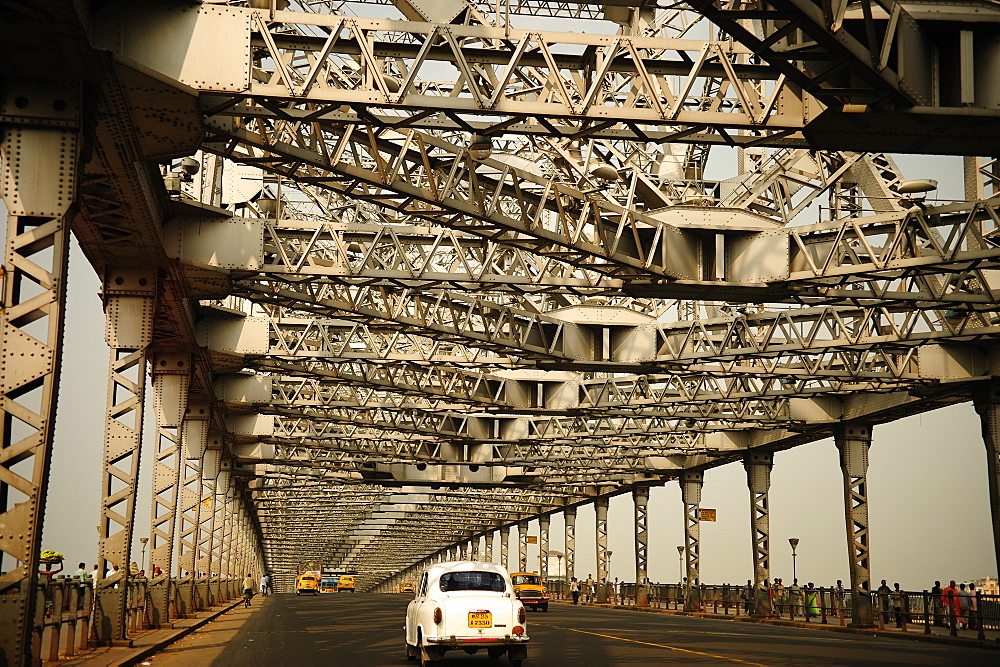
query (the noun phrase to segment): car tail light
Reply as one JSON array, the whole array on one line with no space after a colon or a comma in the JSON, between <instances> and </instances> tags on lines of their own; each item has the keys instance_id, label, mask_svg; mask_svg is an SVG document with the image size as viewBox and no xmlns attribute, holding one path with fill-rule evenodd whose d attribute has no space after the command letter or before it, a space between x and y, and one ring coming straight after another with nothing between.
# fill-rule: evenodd
<instances>
[{"instance_id":1,"label":"car tail light","mask_svg":"<svg viewBox=\"0 0 1000 667\"><path fill-rule=\"evenodd\" d=\"M526 619L526 613L523 606L518 609L518 623L524 623ZM515 634L523 634L523 627L521 632L517 632L517 630L515 627Z\"/></svg>"},{"instance_id":2,"label":"car tail light","mask_svg":"<svg viewBox=\"0 0 1000 667\"><path fill-rule=\"evenodd\" d=\"M512 631L514 635L523 635L525 631L524 627L519 625L513 628Z\"/></svg>"},{"instance_id":3,"label":"car tail light","mask_svg":"<svg viewBox=\"0 0 1000 667\"><path fill-rule=\"evenodd\" d=\"M435 624L441 624L443 617L442 611L440 607L436 607L433 613L433 619Z\"/></svg>"}]
</instances>

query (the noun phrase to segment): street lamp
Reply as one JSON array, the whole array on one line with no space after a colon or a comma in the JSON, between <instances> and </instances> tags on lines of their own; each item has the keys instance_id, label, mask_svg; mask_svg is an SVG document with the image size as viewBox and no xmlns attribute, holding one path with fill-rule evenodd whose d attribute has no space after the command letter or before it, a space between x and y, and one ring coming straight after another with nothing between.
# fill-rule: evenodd
<instances>
[{"instance_id":1,"label":"street lamp","mask_svg":"<svg viewBox=\"0 0 1000 667\"><path fill-rule=\"evenodd\" d=\"M789 538L789 543L791 547L792 551L793 565L793 584L797 582L796 563L796 549L799 543L799 538Z\"/></svg>"},{"instance_id":2,"label":"street lamp","mask_svg":"<svg viewBox=\"0 0 1000 667\"><path fill-rule=\"evenodd\" d=\"M144 567L144 563L145 563L144 559L144 555L147 544L149 540L148 536L139 538L142 546L142 551L140 560L140 564L143 564L140 568Z\"/></svg>"},{"instance_id":3,"label":"street lamp","mask_svg":"<svg viewBox=\"0 0 1000 667\"><path fill-rule=\"evenodd\" d=\"M679 583L683 582L684 574L684 565L683 561L684 551L684 545L678 545L677 549L679 556Z\"/></svg>"}]
</instances>

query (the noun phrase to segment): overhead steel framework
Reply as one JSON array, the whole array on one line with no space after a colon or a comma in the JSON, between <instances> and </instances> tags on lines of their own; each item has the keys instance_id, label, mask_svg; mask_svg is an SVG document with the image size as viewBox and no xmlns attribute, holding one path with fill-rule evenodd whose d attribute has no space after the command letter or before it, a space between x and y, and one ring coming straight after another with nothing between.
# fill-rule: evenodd
<instances>
[{"instance_id":1,"label":"overhead steel framework","mask_svg":"<svg viewBox=\"0 0 1000 667\"><path fill-rule=\"evenodd\" d=\"M152 2L40 0L6 7L0 18L0 129L3 196L8 212L2 282L0 541L0 654L24 665L38 658L35 590L59 370L68 232L72 230L102 282L109 351L100 564L130 561L140 457L153 460L150 562L164 571L153 596L166 621L190 579L272 570L280 587L306 559L357 571L360 589L388 590L427 563L445 557L508 558L510 527L517 531L516 567L526 566L528 521L539 519L542 553L549 553L549 516L564 513L566 576L574 576L577 507L595 503L599 576L608 574L608 498L629 493L635 504L637 582L647 575L648 488L677 480L683 489L687 581L699 581L699 507L704 469L737 461L747 467L756 582L769 578L768 487L774 452L833 436L841 450L853 589L869 590L867 451L879 423L976 398L991 459L996 459L996 346L1000 338L1000 2L907 0L613 0L391 0L179 0ZM949 203L926 198L934 183L904 176L892 153L964 155L965 199ZM126 600L114 580L101 583L102 640L124 639ZM146 396L153 396L156 437L142 449L142 415ZM993 515L1000 504L1000 466L990 470Z\"/></svg>"}]
</instances>

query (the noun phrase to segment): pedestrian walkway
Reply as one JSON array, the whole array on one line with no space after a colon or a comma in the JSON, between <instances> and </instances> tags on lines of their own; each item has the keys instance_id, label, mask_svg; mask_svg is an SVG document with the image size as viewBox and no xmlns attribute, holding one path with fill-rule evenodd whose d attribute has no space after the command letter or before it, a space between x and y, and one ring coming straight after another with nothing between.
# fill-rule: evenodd
<instances>
[{"instance_id":1,"label":"pedestrian walkway","mask_svg":"<svg viewBox=\"0 0 1000 667\"><path fill-rule=\"evenodd\" d=\"M728 620L766 624L784 627L793 627L863 635L924 641L968 647L995 648L1000 650L1000 630L984 630L985 640L978 639L978 630L959 630L956 637L952 637L949 628L931 625L930 633L926 633L923 621L908 623L905 630L892 627L855 628L841 623L841 619L829 615L825 624L817 616L808 621L804 616L796 616L794 620L788 616L760 618L750 616L745 613L738 613L734 607L694 612L657 606L637 607L630 604L617 604L609 603L586 603L586 606L650 613L660 613L720 620ZM558 603L573 604L568 600L551 600Z\"/></svg>"},{"instance_id":2,"label":"pedestrian walkway","mask_svg":"<svg viewBox=\"0 0 1000 667\"><path fill-rule=\"evenodd\" d=\"M127 667L140 664L148 657L162 650L183 637L215 620L227 612L242 604L242 598L229 603L199 612L192 618L182 619L170 623L168 627L138 633L125 645L98 647L69 659L60 661L59 665L70 665L92 667Z\"/></svg>"}]
</instances>

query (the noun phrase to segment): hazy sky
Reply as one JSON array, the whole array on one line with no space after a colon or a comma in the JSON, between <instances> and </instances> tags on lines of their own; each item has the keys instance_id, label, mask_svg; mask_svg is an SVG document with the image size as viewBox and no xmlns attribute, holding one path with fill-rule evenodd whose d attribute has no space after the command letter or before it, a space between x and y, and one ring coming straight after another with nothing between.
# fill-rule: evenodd
<instances>
[{"instance_id":1,"label":"hazy sky","mask_svg":"<svg viewBox=\"0 0 1000 667\"><path fill-rule=\"evenodd\" d=\"M929 588L935 579L967 579L996 575L987 492L986 455L976 415L970 403L875 427L869 476L872 578L900 582L905 589ZM98 294L100 283L74 243L71 259L63 370L43 546L63 552L72 565L81 560L91 565L96 557L108 351L103 339L104 318ZM791 553L786 538L798 536L798 579L830 586L837 578L848 580L847 550L842 479L835 447L829 439L776 454L771 491L772 575L791 580ZM718 509L718 522L702 524L702 580L707 583L739 582L753 576L749 521L749 494L742 465L737 464L711 470L706 475L702 506ZM682 507L676 482L651 491L649 517L649 577L655 581L676 581L679 573L676 546L683 543ZM632 581L634 574L631 496L612 499L609 518L613 576ZM961 198L961 160L956 158L908 157L900 161L909 177L934 177L942 181L940 197ZM149 390L135 538L148 535L153 424ZM592 505L580 509L577 526L577 574L595 573L594 524ZM557 514L551 522L552 549L562 550L563 521ZM140 548L136 538L133 560L138 560Z\"/></svg>"}]
</instances>

